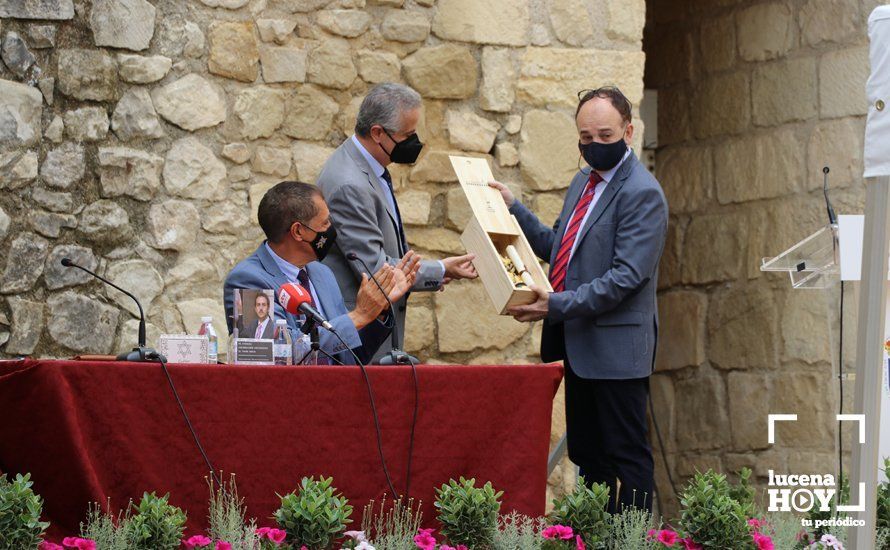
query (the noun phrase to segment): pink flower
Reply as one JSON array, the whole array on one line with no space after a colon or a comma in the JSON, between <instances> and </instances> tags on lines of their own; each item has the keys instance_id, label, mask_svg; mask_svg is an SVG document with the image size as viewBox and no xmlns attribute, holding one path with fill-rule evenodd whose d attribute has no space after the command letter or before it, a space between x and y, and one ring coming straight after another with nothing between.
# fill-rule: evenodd
<instances>
[{"instance_id":1,"label":"pink flower","mask_svg":"<svg viewBox=\"0 0 890 550\"><path fill-rule=\"evenodd\" d=\"M662 530L658 533L658 542L662 543L664 546L671 547L680 539L676 532L666 529Z\"/></svg>"},{"instance_id":2,"label":"pink flower","mask_svg":"<svg viewBox=\"0 0 890 550\"><path fill-rule=\"evenodd\" d=\"M684 544L684 550L703 550L702 546L696 543L690 538L684 538L679 541Z\"/></svg>"},{"instance_id":3,"label":"pink flower","mask_svg":"<svg viewBox=\"0 0 890 550\"><path fill-rule=\"evenodd\" d=\"M229 542L225 541L218 541L215 550L232 550L232 546Z\"/></svg>"},{"instance_id":4,"label":"pink flower","mask_svg":"<svg viewBox=\"0 0 890 550\"><path fill-rule=\"evenodd\" d=\"M193 536L183 541L184 546L188 549L191 549L199 547L208 546L212 543L211 539L203 535L193 535Z\"/></svg>"},{"instance_id":5,"label":"pink flower","mask_svg":"<svg viewBox=\"0 0 890 550\"><path fill-rule=\"evenodd\" d=\"M63 546L50 542L46 541L42 541L38 549L39 550L64 550Z\"/></svg>"},{"instance_id":6,"label":"pink flower","mask_svg":"<svg viewBox=\"0 0 890 550\"><path fill-rule=\"evenodd\" d=\"M418 548L422 550L435 550L436 540L433 536L434 529L420 529L417 535L413 539Z\"/></svg>"},{"instance_id":7,"label":"pink flower","mask_svg":"<svg viewBox=\"0 0 890 550\"><path fill-rule=\"evenodd\" d=\"M752 536L758 550L774 550L774 546L772 541L770 537L766 535L759 533L754 533Z\"/></svg>"},{"instance_id":8,"label":"pink flower","mask_svg":"<svg viewBox=\"0 0 890 550\"><path fill-rule=\"evenodd\" d=\"M574 534L571 527L560 525L555 525L546 528L542 531L542 535L545 539L554 540L554 539L569 540L573 538Z\"/></svg>"},{"instance_id":9,"label":"pink flower","mask_svg":"<svg viewBox=\"0 0 890 550\"><path fill-rule=\"evenodd\" d=\"M747 522L749 526L753 528L754 529L758 530L764 526L766 525L766 521L755 518L750 518Z\"/></svg>"},{"instance_id":10,"label":"pink flower","mask_svg":"<svg viewBox=\"0 0 890 550\"><path fill-rule=\"evenodd\" d=\"M366 541L366 537L363 531L353 530L344 532L344 536L352 539L358 542Z\"/></svg>"},{"instance_id":11,"label":"pink flower","mask_svg":"<svg viewBox=\"0 0 890 550\"><path fill-rule=\"evenodd\" d=\"M279 529L270 529L267 534L268 539L276 543L277 546L284 542L287 534L286 531Z\"/></svg>"},{"instance_id":12,"label":"pink flower","mask_svg":"<svg viewBox=\"0 0 890 550\"><path fill-rule=\"evenodd\" d=\"M260 538L267 538L268 534L272 529L271 527L263 527L256 529L255 534Z\"/></svg>"},{"instance_id":13,"label":"pink flower","mask_svg":"<svg viewBox=\"0 0 890 550\"><path fill-rule=\"evenodd\" d=\"M652 540L656 538L657 538L659 532L658 531L654 529L650 529L647 533L647 540Z\"/></svg>"},{"instance_id":14,"label":"pink flower","mask_svg":"<svg viewBox=\"0 0 890 550\"><path fill-rule=\"evenodd\" d=\"M576 540L576 550L586 550L586 548L584 543L580 535L576 535L575 542Z\"/></svg>"},{"instance_id":15,"label":"pink flower","mask_svg":"<svg viewBox=\"0 0 890 550\"><path fill-rule=\"evenodd\" d=\"M93 540L75 537L65 537L62 542L63 546L71 548L75 548L79 550L96 550L96 544Z\"/></svg>"}]
</instances>

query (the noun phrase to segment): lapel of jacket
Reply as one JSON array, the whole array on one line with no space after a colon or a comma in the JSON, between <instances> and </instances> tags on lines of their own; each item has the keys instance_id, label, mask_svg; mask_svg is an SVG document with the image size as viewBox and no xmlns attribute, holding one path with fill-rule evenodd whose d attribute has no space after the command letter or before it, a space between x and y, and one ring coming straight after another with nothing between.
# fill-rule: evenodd
<instances>
[{"instance_id":1,"label":"lapel of jacket","mask_svg":"<svg viewBox=\"0 0 890 550\"><path fill-rule=\"evenodd\" d=\"M601 217L605 210L613 200L629 175L637 161L635 154L631 151L627 158L619 168L607 186L602 195L598 200L581 230L578 235L577 240L579 244L589 230L597 221Z\"/></svg>"},{"instance_id":2,"label":"lapel of jacket","mask_svg":"<svg viewBox=\"0 0 890 550\"><path fill-rule=\"evenodd\" d=\"M288 280L269 253L264 242L264 243L259 246L255 254L256 254L266 272L271 275L277 287L272 289L275 293L277 298L278 289L283 285L289 282Z\"/></svg>"},{"instance_id":3,"label":"lapel of jacket","mask_svg":"<svg viewBox=\"0 0 890 550\"><path fill-rule=\"evenodd\" d=\"M395 214L381 186L379 179L372 169L350 136L344 143L345 151L356 164L361 171L367 176L368 182L383 202L385 208L398 234L398 228ZM394 202L396 197L393 197Z\"/></svg>"}]
</instances>

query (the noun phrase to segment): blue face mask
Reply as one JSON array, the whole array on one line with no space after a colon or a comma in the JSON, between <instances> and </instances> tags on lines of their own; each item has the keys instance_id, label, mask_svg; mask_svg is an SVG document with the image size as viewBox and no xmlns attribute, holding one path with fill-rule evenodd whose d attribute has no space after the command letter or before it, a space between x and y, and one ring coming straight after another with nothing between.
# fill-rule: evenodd
<instances>
[{"instance_id":1,"label":"blue face mask","mask_svg":"<svg viewBox=\"0 0 890 550\"><path fill-rule=\"evenodd\" d=\"M627 150L627 146L623 136L616 141L611 143L602 143L592 142L588 144L583 144L579 142L578 147L585 161L594 169L600 171L607 171L612 169L620 162Z\"/></svg>"}]
</instances>

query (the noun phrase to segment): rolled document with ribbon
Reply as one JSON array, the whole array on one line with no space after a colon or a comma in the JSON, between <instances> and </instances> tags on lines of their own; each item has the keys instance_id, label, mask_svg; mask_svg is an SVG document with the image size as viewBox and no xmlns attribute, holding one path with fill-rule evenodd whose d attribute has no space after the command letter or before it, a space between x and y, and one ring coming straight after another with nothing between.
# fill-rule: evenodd
<instances>
[{"instance_id":1,"label":"rolled document with ribbon","mask_svg":"<svg viewBox=\"0 0 890 550\"><path fill-rule=\"evenodd\" d=\"M534 280L528 271L517 250L513 245L508 245L506 248L506 252L526 286L530 286L534 284Z\"/></svg>"}]
</instances>

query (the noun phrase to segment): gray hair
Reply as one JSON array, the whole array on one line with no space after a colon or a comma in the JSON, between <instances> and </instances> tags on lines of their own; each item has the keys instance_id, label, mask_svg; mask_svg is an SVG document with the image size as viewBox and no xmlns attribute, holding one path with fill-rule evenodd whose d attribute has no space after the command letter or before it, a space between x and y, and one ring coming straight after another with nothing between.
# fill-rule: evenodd
<instances>
[{"instance_id":1,"label":"gray hair","mask_svg":"<svg viewBox=\"0 0 890 550\"><path fill-rule=\"evenodd\" d=\"M355 132L358 136L365 137L369 136L372 125L379 125L389 132L394 133L401 131L400 125L403 113L420 108L422 104L422 99L418 92L406 85L395 83L381 83L371 89L362 101L358 114L355 127Z\"/></svg>"}]
</instances>

